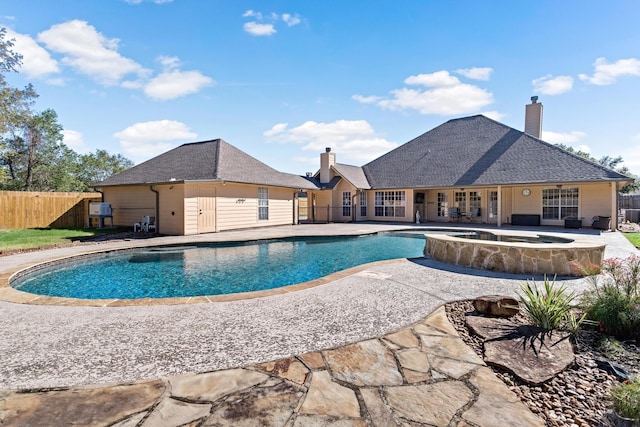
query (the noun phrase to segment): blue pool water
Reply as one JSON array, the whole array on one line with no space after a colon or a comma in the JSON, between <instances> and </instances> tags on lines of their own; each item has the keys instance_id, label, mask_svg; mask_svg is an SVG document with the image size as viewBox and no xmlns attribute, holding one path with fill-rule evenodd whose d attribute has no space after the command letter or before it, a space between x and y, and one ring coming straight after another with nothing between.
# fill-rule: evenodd
<instances>
[{"instance_id":1,"label":"blue pool water","mask_svg":"<svg viewBox=\"0 0 640 427\"><path fill-rule=\"evenodd\" d=\"M115 253L81 259L37 270L11 282L14 288L27 292L44 295L88 299L126 299L179 297L226 294L270 289L313 280L335 272L366 263L388 259L421 257L426 243L422 234L384 234L353 237L309 238L242 243L172 247L158 247L141 250Z\"/></svg>"}]
</instances>

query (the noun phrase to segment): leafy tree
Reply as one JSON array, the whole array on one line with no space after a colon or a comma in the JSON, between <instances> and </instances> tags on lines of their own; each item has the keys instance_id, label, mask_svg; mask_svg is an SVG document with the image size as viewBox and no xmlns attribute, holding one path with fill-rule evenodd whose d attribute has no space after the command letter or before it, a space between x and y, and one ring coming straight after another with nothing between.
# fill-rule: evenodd
<instances>
[{"instance_id":1,"label":"leafy tree","mask_svg":"<svg viewBox=\"0 0 640 427\"><path fill-rule=\"evenodd\" d=\"M54 110L48 109L39 113L32 113L22 118L20 122L11 124L11 128L4 140L5 146L0 160L8 169L13 189L19 189L28 191L35 190L45 191L54 189L56 185L52 180L53 176L49 176L61 166L73 152L62 144L62 126L58 123L57 116Z\"/></svg>"},{"instance_id":2,"label":"leafy tree","mask_svg":"<svg viewBox=\"0 0 640 427\"><path fill-rule=\"evenodd\" d=\"M76 176L78 180L84 187L83 191L90 188L92 184L102 181L113 175L133 166L134 163L120 154L111 155L105 150L98 149L93 153L87 154L79 156L78 165Z\"/></svg>"},{"instance_id":3,"label":"leafy tree","mask_svg":"<svg viewBox=\"0 0 640 427\"><path fill-rule=\"evenodd\" d=\"M576 155L584 158L590 161L627 176L634 180L619 191L624 194L636 191L640 188L640 177L632 174L626 166L620 166L623 162L623 158L620 156L616 157L606 156L601 157L599 160L592 156L588 153L581 150L576 150L572 147L564 144L556 144L556 146Z\"/></svg>"},{"instance_id":4,"label":"leafy tree","mask_svg":"<svg viewBox=\"0 0 640 427\"><path fill-rule=\"evenodd\" d=\"M114 174L132 166L132 162L119 154L111 155L106 150L98 150L94 153L81 156L63 144L62 126L58 121L58 117L54 109L47 109L41 112L34 112L32 108L38 96L33 86L29 84L23 89L12 88L6 82L5 73L16 72L22 61L22 55L13 51L13 40L6 40L6 28L0 28L0 189L36 191L86 191L93 182L101 181Z\"/></svg>"}]
</instances>

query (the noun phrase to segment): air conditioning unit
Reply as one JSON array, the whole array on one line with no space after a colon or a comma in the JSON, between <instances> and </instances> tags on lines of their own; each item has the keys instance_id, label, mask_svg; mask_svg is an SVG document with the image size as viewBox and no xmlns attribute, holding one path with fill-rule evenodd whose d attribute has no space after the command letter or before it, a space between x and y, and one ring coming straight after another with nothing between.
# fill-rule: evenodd
<instances>
[{"instance_id":1,"label":"air conditioning unit","mask_svg":"<svg viewBox=\"0 0 640 427\"><path fill-rule=\"evenodd\" d=\"M111 204L109 203L89 202L89 215L104 216L111 216L112 214Z\"/></svg>"}]
</instances>

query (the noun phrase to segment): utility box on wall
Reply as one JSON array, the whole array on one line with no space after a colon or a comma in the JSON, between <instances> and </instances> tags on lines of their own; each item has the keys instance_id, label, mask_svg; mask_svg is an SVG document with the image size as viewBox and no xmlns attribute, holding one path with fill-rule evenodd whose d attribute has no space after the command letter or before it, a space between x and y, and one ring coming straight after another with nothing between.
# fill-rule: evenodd
<instances>
[{"instance_id":1,"label":"utility box on wall","mask_svg":"<svg viewBox=\"0 0 640 427\"><path fill-rule=\"evenodd\" d=\"M98 219L98 228L104 228L104 219L108 217L111 221L111 227L113 227L113 220L111 204L102 202L89 202L89 212L87 222L87 227L91 229L91 220L94 218Z\"/></svg>"},{"instance_id":2,"label":"utility box on wall","mask_svg":"<svg viewBox=\"0 0 640 427\"><path fill-rule=\"evenodd\" d=\"M102 216L112 216L111 208L111 203L95 202L89 202L89 215Z\"/></svg>"}]
</instances>

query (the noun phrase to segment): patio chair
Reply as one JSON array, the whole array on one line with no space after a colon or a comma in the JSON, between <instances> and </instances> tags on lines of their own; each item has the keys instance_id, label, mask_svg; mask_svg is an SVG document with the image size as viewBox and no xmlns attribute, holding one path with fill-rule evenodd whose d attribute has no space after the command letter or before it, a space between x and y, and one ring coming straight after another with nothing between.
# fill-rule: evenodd
<instances>
[{"instance_id":1,"label":"patio chair","mask_svg":"<svg viewBox=\"0 0 640 427\"><path fill-rule=\"evenodd\" d=\"M142 225L144 221L145 218L143 217L142 221L134 223L133 225L133 229L134 233L137 233L142 231Z\"/></svg>"},{"instance_id":2,"label":"patio chair","mask_svg":"<svg viewBox=\"0 0 640 427\"><path fill-rule=\"evenodd\" d=\"M151 231L152 229L154 233L156 230L156 218L153 216L144 216L141 225L142 232L143 231L147 233Z\"/></svg>"},{"instance_id":3,"label":"patio chair","mask_svg":"<svg viewBox=\"0 0 640 427\"><path fill-rule=\"evenodd\" d=\"M611 217L607 216L594 216L592 219L592 229L608 230L610 229Z\"/></svg>"},{"instance_id":4,"label":"patio chair","mask_svg":"<svg viewBox=\"0 0 640 427\"><path fill-rule=\"evenodd\" d=\"M459 208L457 207L453 207L449 208L449 215L450 221L455 221L460 222L461 218L461 214Z\"/></svg>"},{"instance_id":5,"label":"patio chair","mask_svg":"<svg viewBox=\"0 0 640 427\"><path fill-rule=\"evenodd\" d=\"M480 208L473 208L470 213L468 213L465 217L468 221L472 223L475 222L475 219L480 217Z\"/></svg>"}]
</instances>

